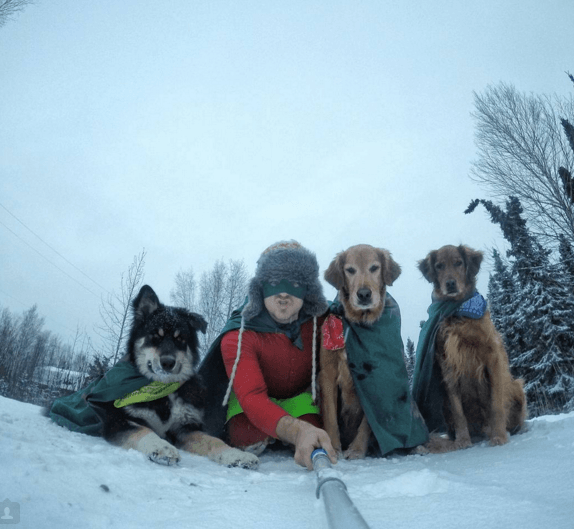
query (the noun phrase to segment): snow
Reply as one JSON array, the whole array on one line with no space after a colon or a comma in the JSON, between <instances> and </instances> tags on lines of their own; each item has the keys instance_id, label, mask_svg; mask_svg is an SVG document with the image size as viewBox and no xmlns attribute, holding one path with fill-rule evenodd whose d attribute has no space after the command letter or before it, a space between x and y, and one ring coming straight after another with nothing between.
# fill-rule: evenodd
<instances>
[{"instance_id":1,"label":"snow","mask_svg":"<svg viewBox=\"0 0 574 529\"><path fill-rule=\"evenodd\" d=\"M37 406L0 397L0 501L7 499L20 505L20 528L182 528L215 529L224 528L323 529L327 527L322 501L315 496L316 474L297 466L288 450L262 454L259 471L222 467L201 457L183 453L179 466L167 467L152 463L140 453L113 447L101 439L67 431L41 415ZM347 486L350 497L372 528L473 528L504 527L570 529L574 527L574 413L530 419L526 432L513 437L506 446L492 447L482 442L469 449L442 455L406 456L338 462L336 470Z\"/></svg>"}]
</instances>

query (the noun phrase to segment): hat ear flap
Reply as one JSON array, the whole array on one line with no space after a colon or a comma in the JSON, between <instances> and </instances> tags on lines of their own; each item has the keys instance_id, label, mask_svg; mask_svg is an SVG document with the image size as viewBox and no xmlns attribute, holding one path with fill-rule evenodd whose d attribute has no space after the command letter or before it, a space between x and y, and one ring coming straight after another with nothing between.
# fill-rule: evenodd
<instances>
[{"instance_id":1,"label":"hat ear flap","mask_svg":"<svg viewBox=\"0 0 574 529\"><path fill-rule=\"evenodd\" d=\"M346 256L346 252L340 252L333 260L325 272L324 277L326 281L338 290L340 290L344 286L345 282L343 268L345 261Z\"/></svg>"},{"instance_id":2,"label":"hat ear flap","mask_svg":"<svg viewBox=\"0 0 574 529\"><path fill-rule=\"evenodd\" d=\"M377 250L381 264L381 272L383 281L385 285L391 286L401 273L400 265L393 260L389 251L384 249L377 249Z\"/></svg>"},{"instance_id":3,"label":"hat ear flap","mask_svg":"<svg viewBox=\"0 0 574 529\"><path fill-rule=\"evenodd\" d=\"M468 280L474 280L478 273L483 259L483 253L475 250L467 246L461 245L458 248L458 249L465 262Z\"/></svg>"},{"instance_id":4,"label":"hat ear flap","mask_svg":"<svg viewBox=\"0 0 574 529\"><path fill-rule=\"evenodd\" d=\"M434 266L436 259L437 251L433 251L428 254L426 258L418 262L418 268L419 270L427 281L432 283L436 281L436 276Z\"/></svg>"},{"instance_id":5,"label":"hat ear flap","mask_svg":"<svg viewBox=\"0 0 574 529\"><path fill-rule=\"evenodd\" d=\"M242 310L242 315L246 321L253 319L256 316L263 310L264 305L262 291L262 282L256 277L254 277L249 284L248 293L248 302Z\"/></svg>"}]
</instances>

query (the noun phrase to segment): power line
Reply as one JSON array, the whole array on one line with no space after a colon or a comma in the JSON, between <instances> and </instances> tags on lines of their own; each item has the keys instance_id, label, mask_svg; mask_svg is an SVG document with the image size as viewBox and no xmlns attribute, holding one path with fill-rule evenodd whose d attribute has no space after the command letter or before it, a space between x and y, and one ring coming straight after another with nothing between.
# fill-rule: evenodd
<instances>
[{"instance_id":1,"label":"power line","mask_svg":"<svg viewBox=\"0 0 574 529\"><path fill-rule=\"evenodd\" d=\"M79 272L93 283L104 291L109 293L107 289L98 283L76 266L44 240L15 215L10 211L0 202L0 207L1 207L31 233L44 244L76 270Z\"/></svg>"},{"instance_id":2,"label":"power line","mask_svg":"<svg viewBox=\"0 0 574 529\"><path fill-rule=\"evenodd\" d=\"M44 259L59 270L64 274L75 282L90 293L95 297L99 299L97 294L96 294L65 271L57 265L51 261L45 256L21 237L7 226L0 220L0 224L3 226L15 236Z\"/></svg>"}]
</instances>

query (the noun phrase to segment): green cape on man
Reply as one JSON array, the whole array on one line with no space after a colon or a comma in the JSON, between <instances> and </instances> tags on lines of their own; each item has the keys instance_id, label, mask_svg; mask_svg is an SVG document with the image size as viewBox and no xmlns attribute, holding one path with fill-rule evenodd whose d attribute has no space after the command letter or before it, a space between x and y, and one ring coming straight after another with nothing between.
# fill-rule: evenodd
<instances>
[{"instance_id":1,"label":"green cape on man","mask_svg":"<svg viewBox=\"0 0 574 529\"><path fill-rule=\"evenodd\" d=\"M436 339L440 323L447 317L452 316L480 319L486 311L486 301L477 291L470 298L460 301L433 301L427 311L429 316L421 329L417 346L415 367L413 375L413 381L412 394L424 419L430 432L446 432L446 424L443 414L443 408L444 390L441 384L442 377L439 364L435 360L435 349Z\"/></svg>"},{"instance_id":2,"label":"green cape on man","mask_svg":"<svg viewBox=\"0 0 574 529\"><path fill-rule=\"evenodd\" d=\"M376 438L382 455L399 448L410 448L425 443L428 439L428 432L423 419L410 393L408 377L403 354L403 345L400 332L401 325L400 310L395 300L387 292L384 310L379 320L371 326L362 325L349 322L344 316L344 310L337 298L331 306L329 311L341 317L344 325L345 344L349 365L356 391L370 426Z\"/></svg>"}]
</instances>

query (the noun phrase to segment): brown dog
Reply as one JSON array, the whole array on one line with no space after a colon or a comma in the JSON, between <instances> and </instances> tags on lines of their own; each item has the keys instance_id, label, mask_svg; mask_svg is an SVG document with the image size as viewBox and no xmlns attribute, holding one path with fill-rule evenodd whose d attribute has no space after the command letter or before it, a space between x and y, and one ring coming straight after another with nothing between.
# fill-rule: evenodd
<instances>
[{"instance_id":1,"label":"brown dog","mask_svg":"<svg viewBox=\"0 0 574 529\"><path fill-rule=\"evenodd\" d=\"M384 309L387 285L391 285L401 273L399 265L392 259L388 251L367 245L356 245L337 255L325 273L325 280L336 288L347 319L352 322L371 325L379 319ZM321 404L324 426L336 451L341 455L343 445L349 445L343 456L348 459L364 458L367 452L371 430L365 417L354 389L352 377L347 364L347 355L344 347L336 350L327 350L322 339L320 354L320 371L318 377L321 396ZM338 399L339 389L341 394L341 410L338 414ZM339 429L339 420L342 425Z\"/></svg>"},{"instance_id":2,"label":"brown dog","mask_svg":"<svg viewBox=\"0 0 574 529\"><path fill-rule=\"evenodd\" d=\"M450 316L444 319L440 325L436 340L436 358L440 366L446 395L444 406L444 415L450 435L455 438L450 446L444 444L442 451L468 447L472 444L471 435L488 435L491 445L501 445L508 442L507 430L514 433L523 426L526 415L526 401L521 380L515 380L510 373L508 358L500 335L495 328L487 310L482 318L478 319ZM463 245L457 246L448 245L429 253L427 257L419 262L419 269L423 275L434 286L433 299L459 301L467 299L475 292L475 282L483 257L482 253Z\"/></svg>"}]
</instances>

